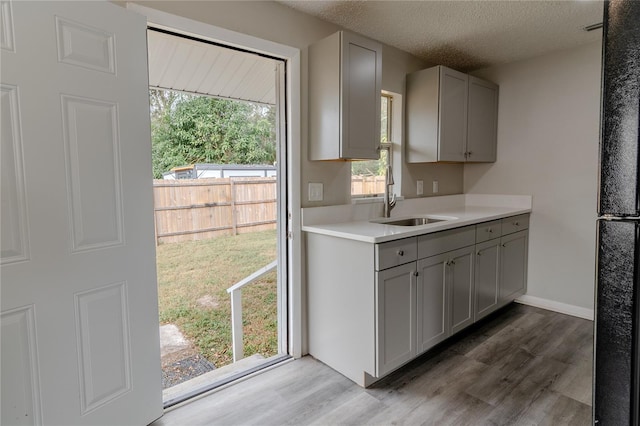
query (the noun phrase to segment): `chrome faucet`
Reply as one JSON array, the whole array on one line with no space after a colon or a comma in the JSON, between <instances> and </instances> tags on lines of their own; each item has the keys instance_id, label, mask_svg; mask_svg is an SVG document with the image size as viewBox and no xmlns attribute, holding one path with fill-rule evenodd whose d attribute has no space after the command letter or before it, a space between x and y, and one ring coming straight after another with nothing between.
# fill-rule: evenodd
<instances>
[{"instance_id":1,"label":"chrome faucet","mask_svg":"<svg viewBox=\"0 0 640 426\"><path fill-rule=\"evenodd\" d=\"M392 143L381 143L378 151L387 150L387 165L385 169L385 180L384 207L384 217L390 217L391 210L395 207L396 203L396 194L391 192L390 187L394 185L393 172L391 164L392 164Z\"/></svg>"}]
</instances>

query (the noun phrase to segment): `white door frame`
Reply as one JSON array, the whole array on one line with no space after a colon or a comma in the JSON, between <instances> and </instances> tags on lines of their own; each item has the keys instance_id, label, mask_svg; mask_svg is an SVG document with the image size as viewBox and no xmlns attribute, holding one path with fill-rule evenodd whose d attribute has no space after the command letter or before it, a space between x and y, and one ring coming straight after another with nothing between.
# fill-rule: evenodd
<instances>
[{"instance_id":1,"label":"white door frame","mask_svg":"<svg viewBox=\"0 0 640 426\"><path fill-rule=\"evenodd\" d=\"M288 316L288 345L289 355L298 358L302 356L302 251L301 242L300 157L301 136L300 97L300 50L295 48L175 15L137 4L127 3L127 8L147 17L147 21L150 26L202 39L267 55L285 60L286 64L287 144L287 200L288 220L286 226L289 236L287 240L289 257L287 264Z\"/></svg>"}]
</instances>

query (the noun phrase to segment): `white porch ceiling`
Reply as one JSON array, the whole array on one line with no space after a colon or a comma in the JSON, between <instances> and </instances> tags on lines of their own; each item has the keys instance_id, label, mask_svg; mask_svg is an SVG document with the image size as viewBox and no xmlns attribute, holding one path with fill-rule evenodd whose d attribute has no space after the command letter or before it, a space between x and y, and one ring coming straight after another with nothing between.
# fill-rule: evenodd
<instances>
[{"instance_id":1,"label":"white porch ceiling","mask_svg":"<svg viewBox=\"0 0 640 426\"><path fill-rule=\"evenodd\" d=\"M275 67L275 60L252 54L156 31L148 30L149 73L149 85L154 87L207 95L223 98L256 102L266 104L275 104L275 84L276 80Z\"/></svg>"},{"instance_id":2,"label":"white porch ceiling","mask_svg":"<svg viewBox=\"0 0 640 426\"><path fill-rule=\"evenodd\" d=\"M599 0L513 0L509 1L477 0L435 1L431 0L409 1L396 0L372 1L316 0L312 1L276 0L282 4L374 39L412 54L430 63L446 65L464 72L541 55L550 52L574 47L601 39L603 31L584 32L583 27L603 21L603 2Z\"/></svg>"}]
</instances>

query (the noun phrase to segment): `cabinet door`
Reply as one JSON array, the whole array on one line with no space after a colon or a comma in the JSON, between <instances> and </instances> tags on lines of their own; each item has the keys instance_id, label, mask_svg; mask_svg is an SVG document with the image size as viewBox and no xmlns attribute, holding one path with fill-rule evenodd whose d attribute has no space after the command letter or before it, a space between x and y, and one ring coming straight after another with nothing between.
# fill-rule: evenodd
<instances>
[{"instance_id":1,"label":"cabinet door","mask_svg":"<svg viewBox=\"0 0 640 426\"><path fill-rule=\"evenodd\" d=\"M415 334L416 313L415 280L416 264L413 262L376 273L377 333L377 376L381 377L391 371L412 359L416 355Z\"/></svg>"},{"instance_id":2,"label":"cabinet door","mask_svg":"<svg viewBox=\"0 0 640 426\"><path fill-rule=\"evenodd\" d=\"M438 161L454 161L461 162L465 160L464 154L466 149L467 131L467 127L468 75L445 67L441 67L440 72L440 91L439 98L440 104L439 127L439 140Z\"/></svg>"},{"instance_id":3,"label":"cabinet door","mask_svg":"<svg viewBox=\"0 0 640 426\"><path fill-rule=\"evenodd\" d=\"M468 116L466 161L471 162L496 162L497 133L498 101L498 86L493 83L482 80L469 75L468 98Z\"/></svg>"},{"instance_id":4,"label":"cabinet door","mask_svg":"<svg viewBox=\"0 0 640 426\"><path fill-rule=\"evenodd\" d=\"M500 267L500 238L481 243L476 245L475 278L475 319L476 321L490 313L498 307Z\"/></svg>"},{"instance_id":5,"label":"cabinet door","mask_svg":"<svg viewBox=\"0 0 640 426\"><path fill-rule=\"evenodd\" d=\"M447 267L446 272L450 290L449 289L451 312L451 333L454 334L473 323L474 291L474 245L448 253Z\"/></svg>"},{"instance_id":6,"label":"cabinet door","mask_svg":"<svg viewBox=\"0 0 640 426\"><path fill-rule=\"evenodd\" d=\"M501 262L500 291L500 298L501 302L508 302L526 292L527 268L528 244L528 231L525 230L505 236L501 238L500 261Z\"/></svg>"},{"instance_id":7,"label":"cabinet door","mask_svg":"<svg viewBox=\"0 0 640 426\"><path fill-rule=\"evenodd\" d=\"M343 32L341 56L342 72L342 122L341 157L349 159L379 159L379 153L377 149L380 143L381 103L381 48L380 44L354 34Z\"/></svg>"},{"instance_id":8,"label":"cabinet door","mask_svg":"<svg viewBox=\"0 0 640 426\"><path fill-rule=\"evenodd\" d=\"M419 260L417 264L418 275L417 280L417 334L418 354L422 353L445 339L450 335L449 307L447 285L445 270L445 264L448 258L446 255L439 255Z\"/></svg>"}]
</instances>

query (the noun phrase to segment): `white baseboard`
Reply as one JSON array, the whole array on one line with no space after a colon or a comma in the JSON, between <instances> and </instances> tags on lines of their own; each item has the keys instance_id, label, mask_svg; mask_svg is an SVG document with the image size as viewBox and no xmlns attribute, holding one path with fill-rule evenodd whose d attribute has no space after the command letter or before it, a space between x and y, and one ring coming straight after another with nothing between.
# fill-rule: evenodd
<instances>
[{"instance_id":1,"label":"white baseboard","mask_svg":"<svg viewBox=\"0 0 640 426\"><path fill-rule=\"evenodd\" d=\"M549 310L593 321L594 319L594 310L564 303L528 295L523 295L515 300L515 302L531 306Z\"/></svg>"}]
</instances>

